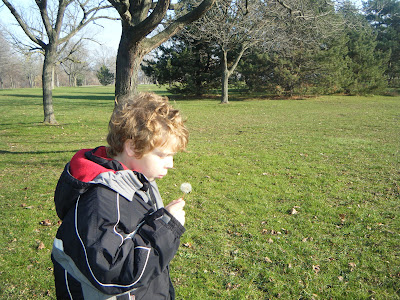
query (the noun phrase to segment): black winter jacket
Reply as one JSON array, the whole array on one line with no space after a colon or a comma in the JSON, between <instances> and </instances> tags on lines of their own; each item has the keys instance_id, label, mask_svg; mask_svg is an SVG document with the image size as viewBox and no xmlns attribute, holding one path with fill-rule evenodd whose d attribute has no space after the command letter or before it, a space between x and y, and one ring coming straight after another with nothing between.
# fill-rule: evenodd
<instances>
[{"instance_id":1,"label":"black winter jacket","mask_svg":"<svg viewBox=\"0 0 400 300\"><path fill-rule=\"evenodd\" d=\"M55 193L56 211L62 222L55 239L52 252L56 285L57 299L132 299L139 300L174 299L174 290L170 280L168 266L179 246L181 236L185 230L179 222L163 208L162 200L155 182L149 182L142 174L126 169L120 162L106 158L105 147L100 147L93 150L80 150L66 166L58 182Z\"/></svg>"}]
</instances>

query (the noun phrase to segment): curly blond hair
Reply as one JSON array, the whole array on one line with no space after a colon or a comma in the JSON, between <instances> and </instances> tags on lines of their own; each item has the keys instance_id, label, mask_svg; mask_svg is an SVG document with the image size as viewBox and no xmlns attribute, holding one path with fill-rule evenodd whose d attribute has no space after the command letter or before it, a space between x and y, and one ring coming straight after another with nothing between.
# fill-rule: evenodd
<instances>
[{"instance_id":1,"label":"curly blond hair","mask_svg":"<svg viewBox=\"0 0 400 300\"><path fill-rule=\"evenodd\" d=\"M125 142L130 138L133 142L133 146L136 158L140 158L145 154L152 151L155 148L165 146L171 137L175 137L175 141L172 151L177 152L185 150L188 140L188 133L181 116L179 110L173 108L169 103L167 97L162 97L153 93L141 93L133 97L120 106L117 106L111 116L109 124L109 132L107 136L107 141L109 145L107 152L109 157L113 157L122 152Z\"/></svg>"}]
</instances>

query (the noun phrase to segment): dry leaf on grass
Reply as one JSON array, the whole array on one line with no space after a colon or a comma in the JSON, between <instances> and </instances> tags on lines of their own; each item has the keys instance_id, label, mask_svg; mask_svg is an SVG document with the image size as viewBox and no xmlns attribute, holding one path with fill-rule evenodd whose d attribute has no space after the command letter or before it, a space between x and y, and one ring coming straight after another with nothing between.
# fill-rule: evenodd
<instances>
[{"instance_id":1,"label":"dry leaf on grass","mask_svg":"<svg viewBox=\"0 0 400 300\"><path fill-rule=\"evenodd\" d=\"M183 243L183 246L187 248L192 248L192 243L188 242L187 243Z\"/></svg>"},{"instance_id":2,"label":"dry leaf on grass","mask_svg":"<svg viewBox=\"0 0 400 300\"><path fill-rule=\"evenodd\" d=\"M320 266L318 265L314 265L312 266L315 273L318 274L320 271Z\"/></svg>"},{"instance_id":3,"label":"dry leaf on grass","mask_svg":"<svg viewBox=\"0 0 400 300\"><path fill-rule=\"evenodd\" d=\"M236 289L240 287L240 284L236 284L228 283L226 286L226 290L231 290Z\"/></svg>"},{"instance_id":4,"label":"dry leaf on grass","mask_svg":"<svg viewBox=\"0 0 400 300\"><path fill-rule=\"evenodd\" d=\"M357 265L353 262L351 262L348 264L350 268L351 273L353 271L356 266Z\"/></svg>"},{"instance_id":5,"label":"dry leaf on grass","mask_svg":"<svg viewBox=\"0 0 400 300\"><path fill-rule=\"evenodd\" d=\"M52 224L50 220L48 219L44 220L43 219L40 223L40 225L47 226L51 226Z\"/></svg>"},{"instance_id":6,"label":"dry leaf on grass","mask_svg":"<svg viewBox=\"0 0 400 300\"><path fill-rule=\"evenodd\" d=\"M43 242L39 241L38 244L37 249L40 250L45 249L45 246Z\"/></svg>"}]
</instances>

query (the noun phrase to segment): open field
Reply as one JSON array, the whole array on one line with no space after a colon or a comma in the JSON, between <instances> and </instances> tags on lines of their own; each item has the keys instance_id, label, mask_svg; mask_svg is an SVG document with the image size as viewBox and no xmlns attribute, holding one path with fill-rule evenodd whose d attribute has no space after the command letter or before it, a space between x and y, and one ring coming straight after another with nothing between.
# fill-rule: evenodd
<instances>
[{"instance_id":1,"label":"open field","mask_svg":"<svg viewBox=\"0 0 400 300\"><path fill-rule=\"evenodd\" d=\"M186 180L192 184L193 192L187 196L187 231L183 237L181 247L172 264L172 274L179 299L400 299L400 97L362 97L329 96L303 100L259 100L233 101L228 105L220 105L218 100L177 100L175 106L182 110L191 134L188 152L176 155L174 170L158 183L166 203L181 196L179 185ZM53 204L53 191L63 167L77 150L104 145L109 117L113 107L113 89L109 87L63 88L54 90L54 105L58 126L41 125L43 116L41 89L0 90L0 248L0 299L55 299L50 252L58 221Z\"/></svg>"}]
</instances>

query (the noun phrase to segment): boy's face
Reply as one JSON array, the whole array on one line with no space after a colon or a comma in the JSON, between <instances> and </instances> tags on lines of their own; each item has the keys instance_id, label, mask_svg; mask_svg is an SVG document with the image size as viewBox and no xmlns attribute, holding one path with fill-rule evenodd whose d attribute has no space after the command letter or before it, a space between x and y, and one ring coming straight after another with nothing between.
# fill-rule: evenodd
<instances>
[{"instance_id":1,"label":"boy's face","mask_svg":"<svg viewBox=\"0 0 400 300\"><path fill-rule=\"evenodd\" d=\"M173 143L170 142L165 145L161 147L158 147L149 152L145 154L140 158L130 157L128 162L126 162L128 168L141 173L144 174L149 181L152 181L156 179L159 179L167 175L168 169L173 168L173 156L176 154L173 150Z\"/></svg>"}]
</instances>

